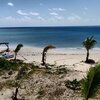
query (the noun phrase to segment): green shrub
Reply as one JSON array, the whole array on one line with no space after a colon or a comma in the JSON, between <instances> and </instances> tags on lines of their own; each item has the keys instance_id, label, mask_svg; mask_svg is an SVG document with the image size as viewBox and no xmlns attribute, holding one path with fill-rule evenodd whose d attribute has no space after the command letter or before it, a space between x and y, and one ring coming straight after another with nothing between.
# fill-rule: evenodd
<instances>
[{"instance_id":1,"label":"green shrub","mask_svg":"<svg viewBox=\"0 0 100 100\"><path fill-rule=\"evenodd\" d=\"M66 73L66 75L68 70L65 68L58 68L57 70L57 74L62 74Z\"/></svg>"},{"instance_id":2,"label":"green shrub","mask_svg":"<svg viewBox=\"0 0 100 100\"><path fill-rule=\"evenodd\" d=\"M65 81L65 85L66 87L71 89L75 91L76 90L80 90L81 88L81 80L79 81L76 79L75 79L71 81L69 80Z\"/></svg>"},{"instance_id":3,"label":"green shrub","mask_svg":"<svg viewBox=\"0 0 100 100\"><path fill-rule=\"evenodd\" d=\"M82 95L84 96L85 100L89 100L87 99L95 95L96 92L100 83L100 65L99 64L94 67L91 67L88 72L86 77L83 79L82 88Z\"/></svg>"},{"instance_id":4,"label":"green shrub","mask_svg":"<svg viewBox=\"0 0 100 100\"><path fill-rule=\"evenodd\" d=\"M7 70L11 70L9 69L16 70L17 70L20 64L16 63L17 62L12 62L2 58L0 58L0 69Z\"/></svg>"}]
</instances>

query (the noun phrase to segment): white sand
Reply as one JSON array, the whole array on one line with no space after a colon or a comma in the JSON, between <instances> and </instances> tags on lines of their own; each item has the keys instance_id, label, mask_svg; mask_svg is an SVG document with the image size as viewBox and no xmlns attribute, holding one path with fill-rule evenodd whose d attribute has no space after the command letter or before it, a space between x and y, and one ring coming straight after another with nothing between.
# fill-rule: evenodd
<instances>
[{"instance_id":1,"label":"white sand","mask_svg":"<svg viewBox=\"0 0 100 100\"><path fill-rule=\"evenodd\" d=\"M69 49L65 48L67 49L61 48L63 49L55 48L57 49L48 50L47 55L47 60L46 62L50 64L63 65L67 65L65 66L70 67L74 69L75 70L86 72L92 65L88 64L87 64L81 61L85 61L86 57L86 50L84 49ZM38 63L41 63L42 55L43 48L31 47L23 47L18 54L17 58L18 56L18 58L23 60L28 63L30 63L34 61ZM100 60L100 50L97 50L93 49L95 50L90 50L90 59L92 59L96 61L97 62L99 62Z\"/></svg>"}]
</instances>

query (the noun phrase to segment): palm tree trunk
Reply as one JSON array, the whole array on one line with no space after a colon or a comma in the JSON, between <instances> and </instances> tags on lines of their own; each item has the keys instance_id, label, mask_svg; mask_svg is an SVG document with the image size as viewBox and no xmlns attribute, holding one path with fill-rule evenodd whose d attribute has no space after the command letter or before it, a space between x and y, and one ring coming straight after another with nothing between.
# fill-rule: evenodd
<instances>
[{"instance_id":1,"label":"palm tree trunk","mask_svg":"<svg viewBox=\"0 0 100 100\"><path fill-rule=\"evenodd\" d=\"M42 57L42 65L45 65L45 52L43 52Z\"/></svg>"},{"instance_id":2,"label":"palm tree trunk","mask_svg":"<svg viewBox=\"0 0 100 100\"><path fill-rule=\"evenodd\" d=\"M87 51L86 61L84 62L88 62L89 58L89 50L87 50Z\"/></svg>"}]
</instances>

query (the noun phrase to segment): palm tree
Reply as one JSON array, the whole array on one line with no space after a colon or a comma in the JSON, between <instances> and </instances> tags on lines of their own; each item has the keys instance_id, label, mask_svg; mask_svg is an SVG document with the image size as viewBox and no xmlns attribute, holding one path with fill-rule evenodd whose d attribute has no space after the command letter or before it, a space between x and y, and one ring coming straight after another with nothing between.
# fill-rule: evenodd
<instances>
[{"instance_id":1,"label":"palm tree","mask_svg":"<svg viewBox=\"0 0 100 100\"><path fill-rule=\"evenodd\" d=\"M83 46L86 48L87 54L85 63L86 62L90 61L89 60L89 50L94 47L95 43L96 45L96 40L92 38L94 38L92 35L91 37L87 37L86 40L83 41Z\"/></svg>"},{"instance_id":2,"label":"palm tree","mask_svg":"<svg viewBox=\"0 0 100 100\"><path fill-rule=\"evenodd\" d=\"M14 61L15 59L16 61L16 57L19 51L23 46L23 44L18 44L15 50L14 49L15 55Z\"/></svg>"},{"instance_id":3,"label":"palm tree","mask_svg":"<svg viewBox=\"0 0 100 100\"><path fill-rule=\"evenodd\" d=\"M56 47L52 45L50 45L46 46L43 50L42 57L42 65L46 65L46 54L49 49L52 49Z\"/></svg>"}]
</instances>

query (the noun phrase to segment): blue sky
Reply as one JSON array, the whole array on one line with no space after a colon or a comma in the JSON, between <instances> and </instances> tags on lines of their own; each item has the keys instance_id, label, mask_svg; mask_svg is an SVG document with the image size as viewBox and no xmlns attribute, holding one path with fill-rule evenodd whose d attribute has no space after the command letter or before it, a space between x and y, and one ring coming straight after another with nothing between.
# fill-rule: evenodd
<instances>
[{"instance_id":1,"label":"blue sky","mask_svg":"<svg viewBox=\"0 0 100 100\"><path fill-rule=\"evenodd\" d=\"M100 25L100 11L99 13L100 7L100 0L0 0L0 27L13 26L48 26L68 26L93 25Z\"/></svg>"}]
</instances>

